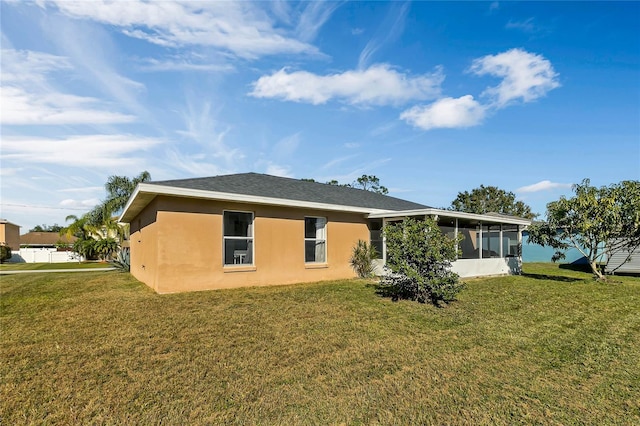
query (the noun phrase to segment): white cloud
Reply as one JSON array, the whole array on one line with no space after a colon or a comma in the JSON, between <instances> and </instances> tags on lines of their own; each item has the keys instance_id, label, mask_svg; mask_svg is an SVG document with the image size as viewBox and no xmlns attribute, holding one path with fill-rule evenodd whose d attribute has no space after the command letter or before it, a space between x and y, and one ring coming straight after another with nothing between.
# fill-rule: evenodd
<instances>
[{"instance_id":1,"label":"white cloud","mask_svg":"<svg viewBox=\"0 0 640 426\"><path fill-rule=\"evenodd\" d=\"M160 72L181 71L219 72L227 72L232 71L236 68L230 64L220 63L209 63L193 61L185 58L175 58L160 60L153 58L147 58L142 60L139 69L143 71L156 71Z\"/></svg>"},{"instance_id":2,"label":"white cloud","mask_svg":"<svg viewBox=\"0 0 640 426\"><path fill-rule=\"evenodd\" d=\"M524 32L528 33L532 33L536 31L536 27L534 24L534 19L535 18L531 17L523 21L515 21L509 20L505 27L505 28L510 29L518 29Z\"/></svg>"},{"instance_id":3,"label":"white cloud","mask_svg":"<svg viewBox=\"0 0 640 426\"><path fill-rule=\"evenodd\" d=\"M7 48L1 49L2 65L2 84L23 82L31 84L43 84L46 80L45 75L50 72L58 70L67 70L72 68L67 59L67 58L40 52L25 50L18 50Z\"/></svg>"},{"instance_id":4,"label":"white cloud","mask_svg":"<svg viewBox=\"0 0 640 426\"><path fill-rule=\"evenodd\" d=\"M266 169L266 174L277 176L286 177L292 177L289 167L276 164L269 162Z\"/></svg>"},{"instance_id":5,"label":"white cloud","mask_svg":"<svg viewBox=\"0 0 640 426\"><path fill-rule=\"evenodd\" d=\"M155 118L139 100L139 95L147 89L144 84L124 76L117 68L117 64L120 60L120 53L115 46L108 31L93 24L75 20L59 15L49 14L48 18L43 25L43 30L48 40L54 44L58 50L64 54L73 67L75 80L82 82L93 91L99 91L122 109L130 112L149 125L158 125L153 122Z\"/></svg>"},{"instance_id":6,"label":"white cloud","mask_svg":"<svg viewBox=\"0 0 640 426\"><path fill-rule=\"evenodd\" d=\"M68 199L62 200L59 204L60 206L70 208L91 208L99 204L100 200L96 198L90 198L92 199L78 200L72 199Z\"/></svg>"},{"instance_id":7,"label":"white cloud","mask_svg":"<svg viewBox=\"0 0 640 426\"><path fill-rule=\"evenodd\" d=\"M564 183L560 183L552 182L548 180L544 180L537 183L530 185L521 187L516 190L516 192L523 193L528 193L544 191L556 189L568 189L572 187L572 184Z\"/></svg>"},{"instance_id":8,"label":"white cloud","mask_svg":"<svg viewBox=\"0 0 640 426\"><path fill-rule=\"evenodd\" d=\"M426 130L437 128L449 128L470 127L480 124L485 116L486 108L475 100L470 94L459 98L452 98L448 97L440 99L432 104L424 106L416 106L405 111L399 117L416 127Z\"/></svg>"},{"instance_id":9,"label":"white cloud","mask_svg":"<svg viewBox=\"0 0 640 426\"><path fill-rule=\"evenodd\" d=\"M385 46L395 42L404 30L406 18L409 10L409 3L395 3L391 2L390 11L386 16L382 24L378 29L375 36L369 41L360 54L358 64L359 69L365 68L369 63L371 59L378 50Z\"/></svg>"},{"instance_id":10,"label":"white cloud","mask_svg":"<svg viewBox=\"0 0 640 426\"><path fill-rule=\"evenodd\" d=\"M104 186L87 186L83 187L71 188L61 189L56 192L74 193L91 192L100 192L104 190Z\"/></svg>"},{"instance_id":11,"label":"white cloud","mask_svg":"<svg viewBox=\"0 0 640 426\"><path fill-rule=\"evenodd\" d=\"M24 168L18 167L3 167L1 168L0 169L0 176L6 177L10 176L14 176L24 170Z\"/></svg>"},{"instance_id":12,"label":"white cloud","mask_svg":"<svg viewBox=\"0 0 640 426\"><path fill-rule=\"evenodd\" d=\"M296 28L296 32L301 40L308 42L314 39L321 28L335 10L340 6L340 2L311 1L306 3L306 5L300 17L298 24Z\"/></svg>"},{"instance_id":13,"label":"white cloud","mask_svg":"<svg viewBox=\"0 0 640 426\"><path fill-rule=\"evenodd\" d=\"M75 124L99 124L131 122L135 120L134 116L107 110L105 105L97 99L91 97L71 95L58 90L50 85L48 74L62 71L67 72L71 68L66 58L34 51L18 51L11 49L2 49L2 66L0 96L0 102L2 106L2 114L0 120L2 124L13 125L41 124L46 125Z\"/></svg>"},{"instance_id":14,"label":"white cloud","mask_svg":"<svg viewBox=\"0 0 640 426\"><path fill-rule=\"evenodd\" d=\"M275 144L272 151L272 155L277 158L287 158L292 156L297 149L300 143L301 138L300 136L300 132L298 132L282 139Z\"/></svg>"},{"instance_id":15,"label":"white cloud","mask_svg":"<svg viewBox=\"0 0 640 426\"><path fill-rule=\"evenodd\" d=\"M1 119L2 124L13 125L29 125L93 124L124 123L135 121L135 116L94 109L88 105L100 103L97 99L64 94L57 92L39 93L28 93L23 88L9 87L1 87L0 92L0 103L3 105Z\"/></svg>"},{"instance_id":16,"label":"white cloud","mask_svg":"<svg viewBox=\"0 0 640 426\"><path fill-rule=\"evenodd\" d=\"M397 71L387 64L376 64L366 69L360 70L352 70L341 73L322 76L305 71L289 72L284 68L268 76L262 76L253 84L254 88L250 95L259 98L276 98L289 101L310 103L316 105L325 103L333 99L338 99L353 105L393 105L405 103L412 100L421 100L432 99L438 96L444 76L438 67L434 73L412 76Z\"/></svg>"},{"instance_id":17,"label":"white cloud","mask_svg":"<svg viewBox=\"0 0 640 426\"><path fill-rule=\"evenodd\" d=\"M207 160L206 156L202 153L196 154L189 154L185 153L180 148L171 148L166 151L164 160L161 169L171 171L181 171L176 176L172 175L169 177L174 178L183 177L185 173L190 176L211 176L238 172L235 169L222 167L218 164Z\"/></svg>"},{"instance_id":18,"label":"white cloud","mask_svg":"<svg viewBox=\"0 0 640 426\"><path fill-rule=\"evenodd\" d=\"M3 161L10 160L16 160L22 163L40 163L89 168L108 169L127 167L139 167L144 161L142 152L162 143L161 140L124 135L82 135L59 139L42 137L3 136L1 144L2 153L0 157ZM136 152L140 156L134 156Z\"/></svg>"},{"instance_id":19,"label":"white cloud","mask_svg":"<svg viewBox=\"0 0 640 426\"><path fill-rule=\"evenodd\" d=\"M237 161L244 157L240 149L228 146L225 141L226 135L231 130L228 126L222 129L220 124L216 119L217 111L212 109L212 101L204 100L196 95L188 95L185 108L179 112L184 121L185 129L175 132L189 139L180 144L178 150L183 152L182 159L187 165L192 161L201 161L194 154L206 158L222 159L225 163L223 167L233 168Z\"/></svg>"},{"instance_id":20,"label":"white cloud","mask_svg":"<svg viewBox=\"0 0 640 426\"><path fill-rule=\"evenodd\" d=\"M560 86L557 79L558 75L555 71L550 61L539 55L527 52L521 49L512 49L496 55L488 55L473 61L470 71L478 75L490 75L504 79L498 86L487 88L482 94L491 98L495 107L501 108L519 99L526 103L544 96L551 90Z\"/></svg>"},{"instance_id":21,"label":"white cloud","mask_svg":"<svg viewBox=\"0 0 640 426\"><path fill-rule=\"evenodd\" d=\"M143 1L139 0L119 1L79 1L53 0L58 9L68 16L78 19L87 19L120 28L123 33L130 37L142 39L154 44L167 47L202 46L213 47L244 58L252 59L266 55L282 53L317 53L317 49L306 43L285 35L258 5L245 2L211 2ZM306 14L301 15L308 20L301 22L299 30L306 36L312 36L328 17L324 13L312 14L311 10ZM280 8L279 13L286 13L286 8Z\"/></svg>"},{"instance_id":22,"label":"white cloud","mask_svg":"<svg viewBox=\"0 0 640 426\"><path fill-rule=\"evenodd\" d=\"M344 156L336 158L333 159L321 166L321 170L324 170L334 168L334 167L343 163L346 161L356 157L355 153L352 155Z\"/></svg>"}]
</instances>

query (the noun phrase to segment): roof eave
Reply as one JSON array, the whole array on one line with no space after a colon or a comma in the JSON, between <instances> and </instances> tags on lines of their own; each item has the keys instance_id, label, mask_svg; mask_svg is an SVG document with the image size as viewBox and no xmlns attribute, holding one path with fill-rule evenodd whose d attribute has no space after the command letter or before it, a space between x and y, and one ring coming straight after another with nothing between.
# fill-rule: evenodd
<instances>
[{"instance_id":1,"label":"roof eave","mask_svg":"<svg viewBox=\"0 0 640 426\"><path fill-rule=\"evenodd\" d=\"M228 201L243 203L290 207L303 208L318 210L334 211L358 213L366 215L387 212L390 210L353 206L332 204L285 199L259 196L204 190L141 183L136 188L134 192L128 201L119 219L120 222L129 223L136 216L158 195L162 195L209 200Z\"/></svg>"},{"instance_id":2,"label":"roof eave","mask_svg":"<svg viewBox=\"0 0 640 426\"><path fill-rule=\"evenodd\" d=\"M368 218L373 218L396 219L413 216L428 215L434 215L455 218L476 220L484 222L503 223L527 226L531 224L531 220L515 217L501 217L489 215L469 213L442 209L429 208L427 209L421 209L398 211L390 211L373 213L368 215Z\"/></svg>"}]
</instances>

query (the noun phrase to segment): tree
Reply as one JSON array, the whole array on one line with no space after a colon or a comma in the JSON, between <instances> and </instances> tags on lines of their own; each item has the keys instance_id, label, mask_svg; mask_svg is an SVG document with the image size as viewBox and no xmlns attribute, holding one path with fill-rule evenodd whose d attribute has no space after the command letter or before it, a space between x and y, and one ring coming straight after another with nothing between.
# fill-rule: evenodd
<instances>
[{"instance_id":1,"label":"tree","mask_svg":"<svg viewBox=\"0 0 640 426\"><path fill-rule=\"evenodd\" d=\"M138 184L151 180L151 174L147 171L142 171L137 177L131 178L124 176L111 176L109 177L105 186L108 196L104 203L112 213L118 213L123 209Z\"/></svg>"},{"instance_id":2,"label":"tree","mask_svg":"<svg viewBox=\"0 0 640 426\"><path fill-rule=\"evenodd\" d=\"M97 240L91 238L86 239L77 239L74 243L72 247L74 252L82 256L86 260L91 259L95 259L97 252L95 248L95 244Z\"/></svg>"},{"instance_id":3,"label":"tree","mask_svg":"<svg viewBox=\"0 0 640 426\"><path fill-rule=\"evenodd\" d=\"M70 215L65 218L66 221L71 221L71 223L60 231L60 235L64 235L68 238L74 235L77 239L72 246L73 251L88 259L94 258L97 253L95 249L95 244L96 240L95 236L97 231L96 227L91 222L89 213L86 213L79 217L74 215Z\"/></svg>"},{"instance_id":4,"label":"tree","mask_svg":"<svg viewBox=\"0 0 640 426\"><path fill-rule=\"evenodd\" d=\"M33 228L28 231L31 232L60 232L63 228L64 227L60 225L56 224L50 226L45 224L39 225L37 225Z\"/></svg>"},{"instance_id":5,"label":"tree","mask_svg":"<svg viewBox=\"0 0 640 426\"><path fill-rule=\"evenodd\" d=\"M379 178L373 175L363 175L355 180L351 185L352 187L366 190L382 194L388 194L388 188L380 184Z\"/></svg>"},{"instance_id":6,"label":"tree","mask_svg":"<svg viewBox=\"0 0 640 426\"><path fill-rule=\"evenodd\" d=\"M374 175L363 175L351 183L342 184L337 180L333 179L325 183L330 185L362 189L386 195L389 191L386 187L380 184L379 178ZM317 182L313 179L309 178L303 178L302 181L311 182Z\"/></svg>"},{"instance_id":7,"label":"tree","mask_svg":"<svg viewBox=\"0 0 640 426\"><path fill-rule=\"evenodd\" d=\"M457 275L451 271L451 264L456 258L458 249L459 239L452 239L443 234L434 219L428 218L421 220L407 218L401 222L393 223L386 225L383 230L386 240L387 266L391 272L383 277L380 286L381 292L396 299L405 298L418 301L423 303L429 301L436 305L441 301L450 301L455 299L456 294L464 288Z\"/></svg>"},{"instance_id":8,"label":"tree","mask_svg":"<svg viewBox=\"0 0 640 426\"><path fill-rule=\"evenodd\" d=\"M105 237L95 241L94 247L95 251L101 258L104 261L108 260L113 254L117 252L119 248L119 244L117 240L113 238L109 237Z\"/></svg>"},{"instance_id":9,"label":"tree","mask_svg":"<svg viewBox=\"0 0 640 426\"><path fill-rule=\"evenodd\" d=\"M470 213L483 214L492 212L502 214L532 219L538 215L531 213L531 208L523 202L515 200L515 194L498 188L494 186L488 186L480 185L481 187L473 189L470 193L466 191L458 193L456 199L452 201L451 206L452 210Z\"/></svg>"},{"instance_id":10,"label":"tree","mask_svg":"<svg viewBox=\"0 0 640 426\"><path fill-rule=\"evenodd\" d=\"M623 251L628 253L627 262L631 257L631 253L640 246L640 181L626 181L598 188L590 185L589 179L584 179L581 183L573 186L574 196L569 198L564 197L547 204L546 221L532 224L529 229L529 242L554 248L556 251L552 258L553 262L565 258L565 251L570 248L574 248L581 252L587 259L595 277L601 280L605 278L598 265L605 263L612 252Z\"/></svg>"},{"instance_id":11,"label":"tree","mask_svg":"<svg viewBox=\"0 0 640 426\"><path fill-rule=\"evenodd\" d=\"M73 215L67 216L66 221L71 221L70 225L60 230L60 235L75 236L79 238L74 245L74 251L88 259L97 255L101 256L105 260L118 250L120 242L125 238L128 228L118 223L115 213L122 210L138 184L150 180L151 175L145 171L132 179L125 176L110 176L105 186L107 193L107 199L96 206L91 210L80 217Z\"/></svg>"}]
</instances>

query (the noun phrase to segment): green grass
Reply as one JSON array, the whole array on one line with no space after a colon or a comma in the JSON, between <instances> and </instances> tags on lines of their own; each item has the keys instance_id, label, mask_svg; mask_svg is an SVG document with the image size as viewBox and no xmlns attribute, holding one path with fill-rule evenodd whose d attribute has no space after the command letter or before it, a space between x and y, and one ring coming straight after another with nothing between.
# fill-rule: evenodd
<instances>
[{"instance_id":1,"label":"green grass","mask_svg":"<svg viewBox=\"0 0 640 426\"><path fill-rule=\"evenodd\" d=\"M471 280L456 302L444 308L380 298L369 283L356 280L276 287L158 295L123 272L9 276L1 277L0 410L2 424L309 424L516 424L587 425L640 424L640 278L624 277L607 284L594 283L587 274L546 265L525 265L525 276Z\"/></svg>"},{"instance_id":2,"label":"green grass","mask_svg":"<svg viewBox=\"0 0 640 426\"><path fill-rule=\"evenodd\" d=\"M0 271L29 270L46 270L69 269L82 269L105 268L113 266L106 262L66 262L64 263L6 263L0 265Z\"/></svg>"}]
</instances>

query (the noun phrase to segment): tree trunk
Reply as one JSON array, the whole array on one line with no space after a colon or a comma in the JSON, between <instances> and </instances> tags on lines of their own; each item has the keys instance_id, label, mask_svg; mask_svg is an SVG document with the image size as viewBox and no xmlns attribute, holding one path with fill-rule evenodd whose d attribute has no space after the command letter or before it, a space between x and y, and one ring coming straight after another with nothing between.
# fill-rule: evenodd
<instances>
[{"instance_id":1,"label":"tree trunk","mask_svg":"<svg viewBox=\"0 0 640 426\"><path fill-rule=\"evenodd\" d=\"M592 270L592 271L597 278L598 280L602 280L602 281L606 280L605 276L601 273L596 262L597 261L592 261L589 263Z\"/></svg>"}]
</instances>

